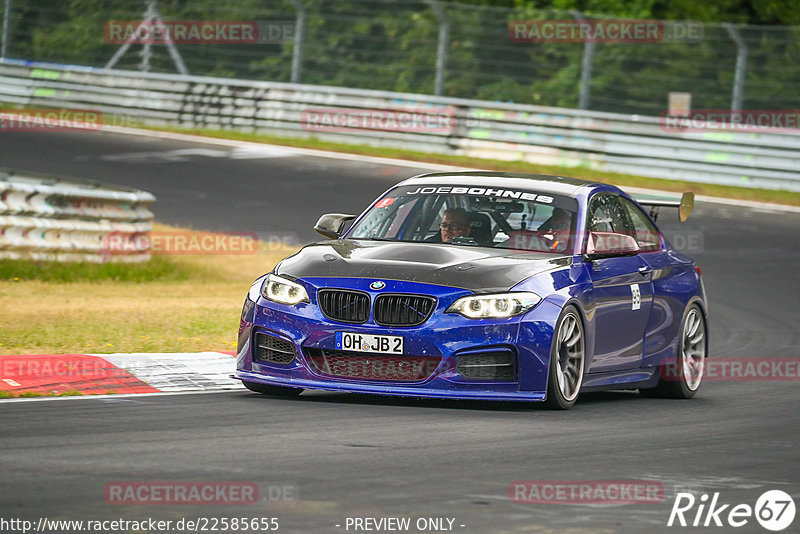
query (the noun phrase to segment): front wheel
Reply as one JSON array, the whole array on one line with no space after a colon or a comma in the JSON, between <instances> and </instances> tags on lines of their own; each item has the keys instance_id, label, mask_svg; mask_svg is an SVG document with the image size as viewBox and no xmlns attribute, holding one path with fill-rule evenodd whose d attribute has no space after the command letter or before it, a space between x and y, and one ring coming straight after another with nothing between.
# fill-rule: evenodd
<instances>
[{"instance_id":1,"label":"front wheel","mask_svg":"<svg viewBox=\"0 0 800 534\"><path fill-rule=\"evenodd\" d=\"M243 385L248 389L255 392L267 395L288 397L301 395L304 389L279 386L274 386L257 383L242 381Z\"/></svg>"},{"instance_id":2,"label":"front wheel","mask_svg":"<svg viewBox=\"0 0 800 534\"><path fill-rule=\"evenodd\" d=\"M692 398L700 386L705 370L705 359L707 352L706 323L701 309L695 304L690 307L683 318L679 340L678 351L676 361L659 367L659 381L655 388L647 389L640 389L640 394L644 396L687 399Z\"/></svg>"},{"instance_id":3,"label":"front wheel","mask_svg":"<svg viewBox=\"0 0 800 534\"><path fill-rule=\"evenodd\" d=\"M582 383L585 364L585 338L582 320L576 308L570 305L566 307L557 321L551 350L547 394L545 403L548 408L563 410L568 409L573 406L577 399Z\"/></svg>"}]
</instances>

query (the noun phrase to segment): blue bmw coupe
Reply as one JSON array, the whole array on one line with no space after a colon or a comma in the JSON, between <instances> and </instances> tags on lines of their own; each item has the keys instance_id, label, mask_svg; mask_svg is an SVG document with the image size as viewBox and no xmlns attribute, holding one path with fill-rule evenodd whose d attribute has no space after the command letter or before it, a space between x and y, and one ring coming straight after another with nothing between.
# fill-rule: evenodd
<instances>
[{"instance_id":1,"label":"blue bmw coupe","mask_svg":"<svg viewBox=\"0 0 800 534\"><path fill-rule=\"evenodd\" d=\"M235 377L251 390L269 395L296 395L307 389L420 397L543 402L554 410L571 408L582 391L637 389L644 395L691 399L701 384L708 347L706 297L696 262L674 249L654 224L659 207L675 207L684 221L693 207L693 196L687 192L680 200L636 200L615 186L564 177L487 172L429 173L400 182L372 203L361 215L324 214L314 228L328 239L304 247L257 280L249 290L241 316Z\"/></svg>"}]
</instances>

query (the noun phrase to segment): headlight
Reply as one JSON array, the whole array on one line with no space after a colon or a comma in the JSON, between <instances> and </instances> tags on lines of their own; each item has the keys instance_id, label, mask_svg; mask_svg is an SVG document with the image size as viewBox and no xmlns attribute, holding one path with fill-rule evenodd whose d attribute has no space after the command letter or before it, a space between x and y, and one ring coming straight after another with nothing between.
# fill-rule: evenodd
<instances>
[{"instance_id":1,"label":"headlight","mask_svg":"<svg viewBox=\"0 0 800 534\"><path fill-rule=\"evenodd\" d=\"M526 292L517 292L501 294L470 296L460 298L447 309L446 313L458 313L470 319L491 318L506 318L523 314L532 308L542 300L536 293Z\"/></svg>"},{"instance_id":2,"label":"headlight","mask_svg":"<svg viewBox=\"0 0 800 534\"><path fill-rule=\"evenodd\" d=\"M308 295L304 287L296 283L276 275L270 274L265 281L261 291L262 296L267 299L279 303L293 305L302 302L309 302Z\"/></svg>"}]
</instances>

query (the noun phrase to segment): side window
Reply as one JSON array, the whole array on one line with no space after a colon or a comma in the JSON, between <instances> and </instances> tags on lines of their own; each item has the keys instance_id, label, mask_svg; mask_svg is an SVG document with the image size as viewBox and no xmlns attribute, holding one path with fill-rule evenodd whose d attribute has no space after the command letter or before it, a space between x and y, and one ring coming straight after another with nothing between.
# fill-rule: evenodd
<instances>
[{"instance_id":1,"label":"side window","mask_svg":"<svg viewBox=\"0 0 800 534\"><path fill-rule=\"evenodd\" d=\"M391 197L385 197L378 202L364 220L352 237L357 238L391 238L396 237L398 231L403 220L406 215L419 200L415 198Z\"/></svg>"},{"instance_id":2,"label":"side window","mask_svg":"<svg viewBox=\"0 0 800 534\"><path fill-rule=\"evenodd\" d=\"M387 238L399 238L398 234L402 227L403 223L409 215L410 212L417 202L416 200L403 203L397 210L391 225L382 237Z\"/></svg>"},{"instance_id":3,"label":"side window","mask_svg":"<svg viewBox=\"0 0 800 534\"><path fill-rule=\"evenodd\" d=\"M613 194L605 194L601 193L594 196L591 200L589 206L588 231L609 232L613 232L631 235L633 234L627 215L620 202L620 196Z\"/></svg>"},{"instance_id":4,"label":"side window","mask_svg":"<svg viewBox=\"0 0 800 534\"><path fill-rule=\"evenodd\" d=\"M643 252L660 250L661 244L661 238L658 230L644 213L632 202L625 198L620 198L623 207L627 213L633 226L634 233L632 234Z\"/></svg>"}]
</instances>

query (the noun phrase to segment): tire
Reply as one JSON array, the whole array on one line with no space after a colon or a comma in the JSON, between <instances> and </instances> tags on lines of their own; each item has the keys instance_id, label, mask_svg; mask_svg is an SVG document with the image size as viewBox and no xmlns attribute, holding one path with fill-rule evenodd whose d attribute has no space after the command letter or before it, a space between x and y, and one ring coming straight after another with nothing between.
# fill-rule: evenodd
<instances>
[{"instance_id":1,"label":"tire","mask_svg":"<svg viewBox=\"0 0 800 534\"><path fill-rule=\"evenodd\" d=\"M658 367L659 383L653 388L639 390L641 395L648 397L690 399L694 396L701 384L704 373L708 342L705 318L699 306L694 304L687 309L682 320L676 361Z\"/></svg>"},{"instance_id":2,"label":"tire","mask_svg":"<svg viewBox=\"0 0 800 534\"><path fill-rule=\"evenodd\" d=\"M244 386L251 391L267 395L276 396L292 397L300 395L304 389L279 386L274 386L257 383L242 381Z\"/></svg>"},{"instance_id":3,"label":"tire","mask_svg":"<svg viewBox=\"0 0 800 534\"><path fill-rule=\"evenodd\" d=\"M545 404L549 409L564 410L571 408L576 401L582 384L585 368L585 333L581 316L573 305L568 305L563 310L556 324L551 349L548 377L548 384Z\"/></svg>"}]
</instances>

